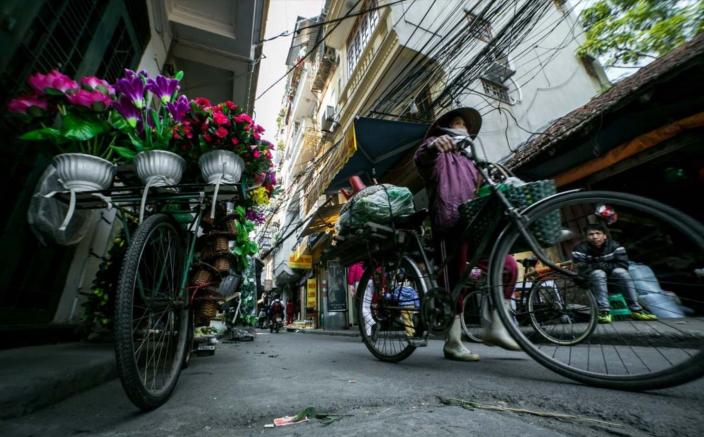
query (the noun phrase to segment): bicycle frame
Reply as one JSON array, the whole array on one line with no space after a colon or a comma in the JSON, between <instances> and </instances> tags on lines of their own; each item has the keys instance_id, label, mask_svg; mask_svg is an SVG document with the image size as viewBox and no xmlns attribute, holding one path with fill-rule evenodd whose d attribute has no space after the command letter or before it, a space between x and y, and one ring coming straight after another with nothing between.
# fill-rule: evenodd
<instances>
[{"instance_id":1,"label":"bicycle frame","mask_svg":"<svg viewBox=\"0 0 704 437\"><path fill-rule=\"evenodd\" d=\"M195 249L197 237L197 231L201 222L205 208L204 199L202 195L198 202L198 211L188 225L185 232L187 234L186 243L186 250L183 257L183 262L180 281L179 283L178 294L181 298L179 304L184 305L190 305L190 297L187 292L188 277L188 273L195 256ZM127 224L127 218L121 213L122 209L118 207L117 219L121 221L126 231L126 237L128 244L131 240L131 236ZM145 300L150 299L144 295L143 287L139 287L140 293L140 297ZM188 211L167 211L166 213L171 215L182 212L191 213L189 209ZM165 272L160 272L159 282L164 278ZM187 201L193 198L184 198L183 200ZM174 195L175 199L179 195Z\"/></svg>"}]
</instances>

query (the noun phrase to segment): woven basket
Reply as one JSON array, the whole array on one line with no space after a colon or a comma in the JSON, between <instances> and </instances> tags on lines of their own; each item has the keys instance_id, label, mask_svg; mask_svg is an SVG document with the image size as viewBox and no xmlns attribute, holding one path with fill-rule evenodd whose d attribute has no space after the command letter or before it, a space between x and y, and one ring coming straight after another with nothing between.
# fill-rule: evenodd
<instances>
[{"instance_id":1,"label":"woven basket","mask_svg":"<svg viewBox=\"0 0 704 437\"><path fill-rule=\"evenodd\" d=\"M217 256L217 254L213 246L208 245L208 246L203 247L200 252L200 260L205 261L211 260Z\"/></svg>"},{"instance_id":2,"label":"woven basket","mask_svg":"<svg viewBox=\"0 0 704 437\"><path fill-rule=\"evenodd\" d=\"M200 302L198 312L198 316L201 321L208 321L212 319L217 315L218 307L217 303L213 301L208 300L204 300Z\"/></svg>"},{"instance_id":3,"label":"woven basket","mask_svg":"<svg viewBox=\"0 0 704 437\"><path fill-rule=\"evenodd\" d=\"M490 195L474 199L459 205L459 211L464 227L463 236L474 246L480 243L486 235L492 235L506 220L503 206L495 195ZM522 209L556 192L554 181L550 180L533 181L520 186L503 185L500 189L515 208ZM561 220L559 210L555 210L533 224L529 228L541 246L549 246L557 243L561 227Z\"/></svg>"},{"instance_id":4,"label":"woven basket","mask_svg":"<svg viewBox=\"0 0 704 437\"><path fill-rule=\"evenodd\" d=\"M193 284L197 286L204 286L209 284L213 282L215 278L215 273L213 269L205 266L200 266L194 275L193 280Z\"/></svg>"},{"instance_id":5,"label":"woven basket","mask_svg":"<svg viewBox=\"0 0 704 437\"><path fill-rule=\"evenodd\" d=\"M237 226L238 216L235 214L229 214L223 218L221 222L219 227L220 227L226 232L234 236L238 235L237 234Z\"/></svg>"},{"instance_id":6,"label":"woven basket","mask_svg":"<svg viewBox=\"0 0 704 437\"><path fill-rule=\"evenodd\" d=\"M231 260L229 256L219 256L213 261L213 265L215 269L222 273L228 273L230 269L231 265Z\"/></svg>"},{"instance_id":7,"label":"woven basket","mask_svg":"<svg viewBox=\"0 0 704 437\"><path fill-rule=\"evenodd\" d=\"M216 253L229 253L229 245L228 247L229 240L227 236L219 235L213 238L213 247Z\"/></svg>"}]
</instances>

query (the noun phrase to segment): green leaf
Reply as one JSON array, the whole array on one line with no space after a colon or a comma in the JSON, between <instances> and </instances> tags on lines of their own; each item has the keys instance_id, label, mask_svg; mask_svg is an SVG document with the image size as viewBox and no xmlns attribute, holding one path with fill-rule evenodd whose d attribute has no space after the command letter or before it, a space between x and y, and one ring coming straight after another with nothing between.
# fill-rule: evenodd
<instances>
[{"instance_id":1,"label":"green leaf","mask_svg":"<svg viewBox=\"0 0 704 437\"><path fill-rule=\"evenodd\" d=\"M38 130L29 131L18 137L22 140L31 141L56 140L60 138L61 133L58 129L52 128L43 128Z\"/></svg>"},{"instance_id":2,"label":"green leaf","mask_svg":"<svg viewBox=\"0 0 704 437\"><path fill-rule=\"evenodd\" d=\"M111 111L109 115L109 123L116 129L122 132L132 131L132 129L128 122L125 119L125 118L116 111Z\"/></svg>"},{"instance_id":3,"label":"green leaf","mask_svg":"<svg viewBox=\"0 0 704 437\"><path fill-rule=\"evenodd\" d=\"M131 160L136 156L136 154L133 150L123 147L116 146L112 146L112 148L117 154L126 159Z\"/></svg>"},{"instance_id":4,"label":"green leaf","mask_svg":"<svg viewBox=\"0 0 704 437\"><path fill-rule=\"evenodd\" d=\"M157 113L155 110L151 110L150 113L150 114L154 123L154 126L157 132L160 132L161 130L161 123Z\"/></svg>"},{"instance_id":5,"label":"green leaf","mask_svg":"<svg viewBox=\"0 0 704 437\"><path fill-rule=\"evenodd\" d=\"M239 256L241 256L243 255L242 248L240 246L236 245L233 249L233 253Z\"/></svg>"},{"instance_id":6,"label":"green leaf","mask_svg":"<svg viewBox=\"0 0 704 437\"><path fill-rule=\"evenodd\" d=\"M184 76L184 72L181 70L180 70L175 74L174 78L180 81L182 80Z\"/></svg>"},{"instance_id":7,"label":"green leaf","mask_svg":"<svg viewBox=\"0 0 704 437\"><path fill-rule=\"evenodd\" d=\"M128 135L132 144L135 148L137 152L139 152L144 151L144 147L143 144L142 139L137 136L134 132L130 132Z\"/></svg>"},{"instance_id":8,"label":"green leaf","mask_svg":"<svg viewBox=\"0 0 704 437\"><path fill-rule=\"evenodd\" d=\"M97 135L101 134L107 131L110 127L104 122L94 118L86 118L77 116L73 114L69 114L63 117L62 136L70 140L77 141L85 141L91 139Z\"/></svg>"},{"instance_id":9,"label":"green leaf","mask_svg":"<svg viewBox=\"0 0 704 437\"><path fill-rule=\"evenodd\" d=\"M63 96L64 94L63 92L57 89L51 88L44 88L43 92L48 95L55 96Z\"/></svg>"}]
</instances>

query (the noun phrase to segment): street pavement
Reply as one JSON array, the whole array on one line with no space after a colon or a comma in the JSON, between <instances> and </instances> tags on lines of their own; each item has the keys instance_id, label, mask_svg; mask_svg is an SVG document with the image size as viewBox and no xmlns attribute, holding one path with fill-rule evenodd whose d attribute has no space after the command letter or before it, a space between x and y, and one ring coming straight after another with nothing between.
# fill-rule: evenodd
<instances>
[{"instance_id":1,"label":"street pavement","mask_svg":"<svg viewBox=\"0 0 704 437\"><path fill-rule=\"evenodd\" d=\"M77 434L107 436L234 436L257 435L276 436L383 435L504 435L511 436L586 435L627 435L700 436L704 427L704 380L670 389L646 393L632 393L587 387L567 380L543 368L521 352L510 352L478 345L472 348L483 356L479 363L462 363L443 360L441 340L431 340L427 348L420 348L408 359L398 364L384 363L374 359L357 337L314 335L287 332L276 334L260 331L254 342L222 343L213 357L196 357L190 367L183 372L175 393L166 405L150 413L141 413L127 400L118 381L114 380L24 417L0 422L0 436L64 436ZM319 420L277 428L266 427L275 418L294 414L307 407L314 407L318 412L343 415L328 426ZM445 405L439 400L449 398L478 403L473 409Z\"/></svg>"}]
</instances>

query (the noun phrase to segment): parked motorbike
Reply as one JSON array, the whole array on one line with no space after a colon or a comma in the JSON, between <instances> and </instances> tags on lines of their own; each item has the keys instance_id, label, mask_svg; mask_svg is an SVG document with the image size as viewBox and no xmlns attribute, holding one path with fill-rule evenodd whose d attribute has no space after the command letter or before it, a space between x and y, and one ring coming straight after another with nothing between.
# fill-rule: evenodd
<instances>
[{"instance_id":1,"label":"parked motorbike","mask_svg":"<svg viewBox=\"0 0 704 437\"><path fill-rule=\"evenodd\" d=\"M283 326L283 318L279 315L277 315L273 317L273 318L270 325L270 332L274 332L279 333L280 330Z\"/></svg>"}]
</instances>

